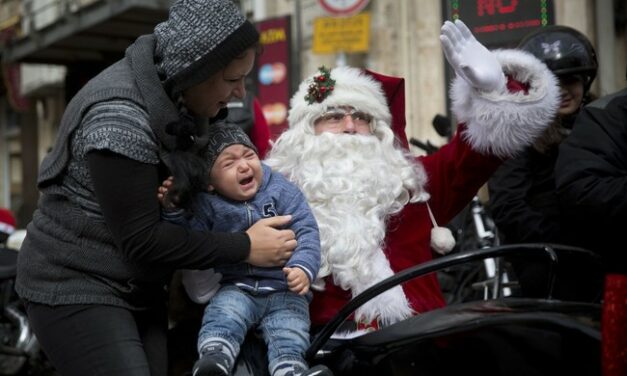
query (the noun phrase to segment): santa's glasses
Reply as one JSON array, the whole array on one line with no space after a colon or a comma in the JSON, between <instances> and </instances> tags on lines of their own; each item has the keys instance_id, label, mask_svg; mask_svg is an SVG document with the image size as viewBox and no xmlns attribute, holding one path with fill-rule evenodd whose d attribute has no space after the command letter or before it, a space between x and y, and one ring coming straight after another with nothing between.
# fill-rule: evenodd
<instances>
[{"instance_id":1,"label":"santa's glasses","mask_svg":"<svg viewBox=\"0 0 627 376\"><path fill-rule=\"evenodd\" d=\"M369 114L351 107L330 107L315 121L315 125L324 122L328 126L343 126L345 123L345 117L350 116L354 125L357 127L369 127L373 119L373 116Z\"/></svg>"}]
</instances>

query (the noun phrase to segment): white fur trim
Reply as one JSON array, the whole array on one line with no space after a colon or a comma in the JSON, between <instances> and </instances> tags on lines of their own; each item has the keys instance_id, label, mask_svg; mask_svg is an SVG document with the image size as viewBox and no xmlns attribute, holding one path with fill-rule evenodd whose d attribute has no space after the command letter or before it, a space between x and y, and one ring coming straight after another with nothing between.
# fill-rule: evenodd
<instances>
[{"instance_id":1,"label":"white fur trim","mask_svg":"<svg viewBox=\"0 0 627 376\"><path fill-rule=\"evenodd\" d=\"M6 241L6 247L14 250L19 251L20 250L27 233L28 232L24 229L18 229L20 230L16 230L11 234L10 234Z\"/></svg>"},{"instance_id":2,"label":"white fur trim","mask_svg":"<svg viewBox=\"0 0 627 376\"><path fill-rule=\"evenodd\" d=\"M522 92L510 93L506 88L501 91L483 92L472 87L464 80L458 77L454 81L451 89L452 109L458 121L467 125L467 130L463 135L473 148L479 152L493 154L500 157L511 157L532 143L550 123L555 115L559 105L559 87L556 78L545 65L531 54L518 50L497 50L493 52L502 66L504 73L518 81L529 84L528 94Z\"/></svg>"},{"instance_id":3,"label":"white fur trim","mask_svg":"<svg viewBox=\"0 0 627 376\"><path fill-rule=\"evenodd\" d=\"M330 107L335 106L352 106L373 116L375 120L375 128L379 126L390 126L391 118L386 98L379 82L369 76L361 69L350 67L338 67L331 70L331 78L335 80L334 89L321 103L316 102L310 103L304 99L307 94L309 85L313 82L313 77L321 73L319 71L304 80L297 91L291 99L288 120L291 128L302 126L312 127L314 121Z\"/></svg>"},{"instance_id":4,"label":"white fur trim","mask_svg":"<svg viewBox=\"0 0 627 376\"><path fill-rule=\"evenodd\" d=\"M5 223L0 223L0 232L3 232L7 234L11 234L15 231L15 227L9 224Z\"/></svg>"},{"instance_id":5,"label":"white fur trim","mask_svg":"<svg viewBox=\"0 0 627 376\"><path fill-rule=\"evenodd\" d=\"M356 310L355 313L357 320L368 322L378 318L383 325L389 325L412 316L415 313L411 307L407 298L401 286L395 286L368 301ZM356 275L351 289L353 298L360 294L366 289L379 282L394 275L389 262L382 250L378 249L375 253L371 255L371 276L366 276Z\"/></svg>"}]
</instances>

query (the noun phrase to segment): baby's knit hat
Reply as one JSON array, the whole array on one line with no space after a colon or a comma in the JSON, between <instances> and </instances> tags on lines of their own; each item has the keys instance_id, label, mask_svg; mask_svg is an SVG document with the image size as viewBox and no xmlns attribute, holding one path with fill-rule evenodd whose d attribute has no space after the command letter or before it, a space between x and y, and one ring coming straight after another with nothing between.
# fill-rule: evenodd
<instances>
[{"instance_id":1,"label":"baby's knit hat","mask_svg":"<svg viewBox=\"0 0 627 376\"><path fill-rule=\"evenodd\" d=\"M169 19L157 25L154 30L156 45L155 60L158 72L163 75L165 90L173 97L184 90L205 81L213 74L227 66L232 60L240 55L259 40L259 35L256 29L241 13L235 4L228 0L176 0L169 10Z\"/></svg>"},{"instance_id":2,"label":"baby's knit hat","mask_svg":"<svg viewBox=\"0 0 627 376\"><path fill-rule=\"evenodd\" d=\"M249 148L258 153L257 149L243 130L238 126L223 122L212 125L209 129L208 139L209 138L207 154L208 169L210 172L213 165L221 152L231 145L241 144Z\"/></svg>"}]
</instances>

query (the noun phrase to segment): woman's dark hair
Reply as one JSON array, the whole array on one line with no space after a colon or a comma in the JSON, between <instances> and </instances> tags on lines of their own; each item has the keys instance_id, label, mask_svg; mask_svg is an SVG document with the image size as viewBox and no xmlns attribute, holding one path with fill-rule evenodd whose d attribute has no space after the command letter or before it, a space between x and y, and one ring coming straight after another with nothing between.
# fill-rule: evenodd
<instances>
[{"instance_id":1,"label":"woman's dark hair","mask_svg":"<svg viewBox=\"0 0 627 376\"><path fill-rule=\"evenodd\" d=\"M194 197L199 193L207 190L208 184L208 176L207 165L201 157L191 152L176 150L170 154L170 161L169 166L173 180L173 184L169 189L166 199L177 207L191 211L191 205Z\"/></svg>"},{"instance_id":2,"label":"woman's dark hair","mask_svg":"<svg viewBox=\"0 0 627 376\"><path fill-rule=\"evenodd\" d=\"M167 165L173 178L173 184L169 189L166 199L176 206L185 209L189 211L194 197L199 193L207 190L209 180L208 165L202 153L196 151L194 147L197 135L195 122L191 116L183 113L179 122L169 124L166 128L166 132L176 136L176 148L168 154Z\"/></svg>"}]
</instances>

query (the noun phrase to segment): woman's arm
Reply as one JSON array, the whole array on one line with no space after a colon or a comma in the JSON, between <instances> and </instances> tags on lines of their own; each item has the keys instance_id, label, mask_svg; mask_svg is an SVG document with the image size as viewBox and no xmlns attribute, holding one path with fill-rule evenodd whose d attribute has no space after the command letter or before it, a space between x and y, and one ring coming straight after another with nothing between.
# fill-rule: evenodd
<instances>
[{"instance_id":1,"label":"woman's arm","mask_svg":"<svg viewBox=\"0 0 627 376\"><path fill-rule=\"evenodd\" d=\"M248 258L250 247L250 238L244 233L216 233L192 231L183 227L168 223L160 220L160 207L156 194L159 182L157 166L139 162L109 151L89 151L88 158L91 175L96 195L107 224L119 248L125 252L129 258L138 262L169 264L176 268L207 268L219 264L240 262Z\"/></svg>"}]
</instances>

